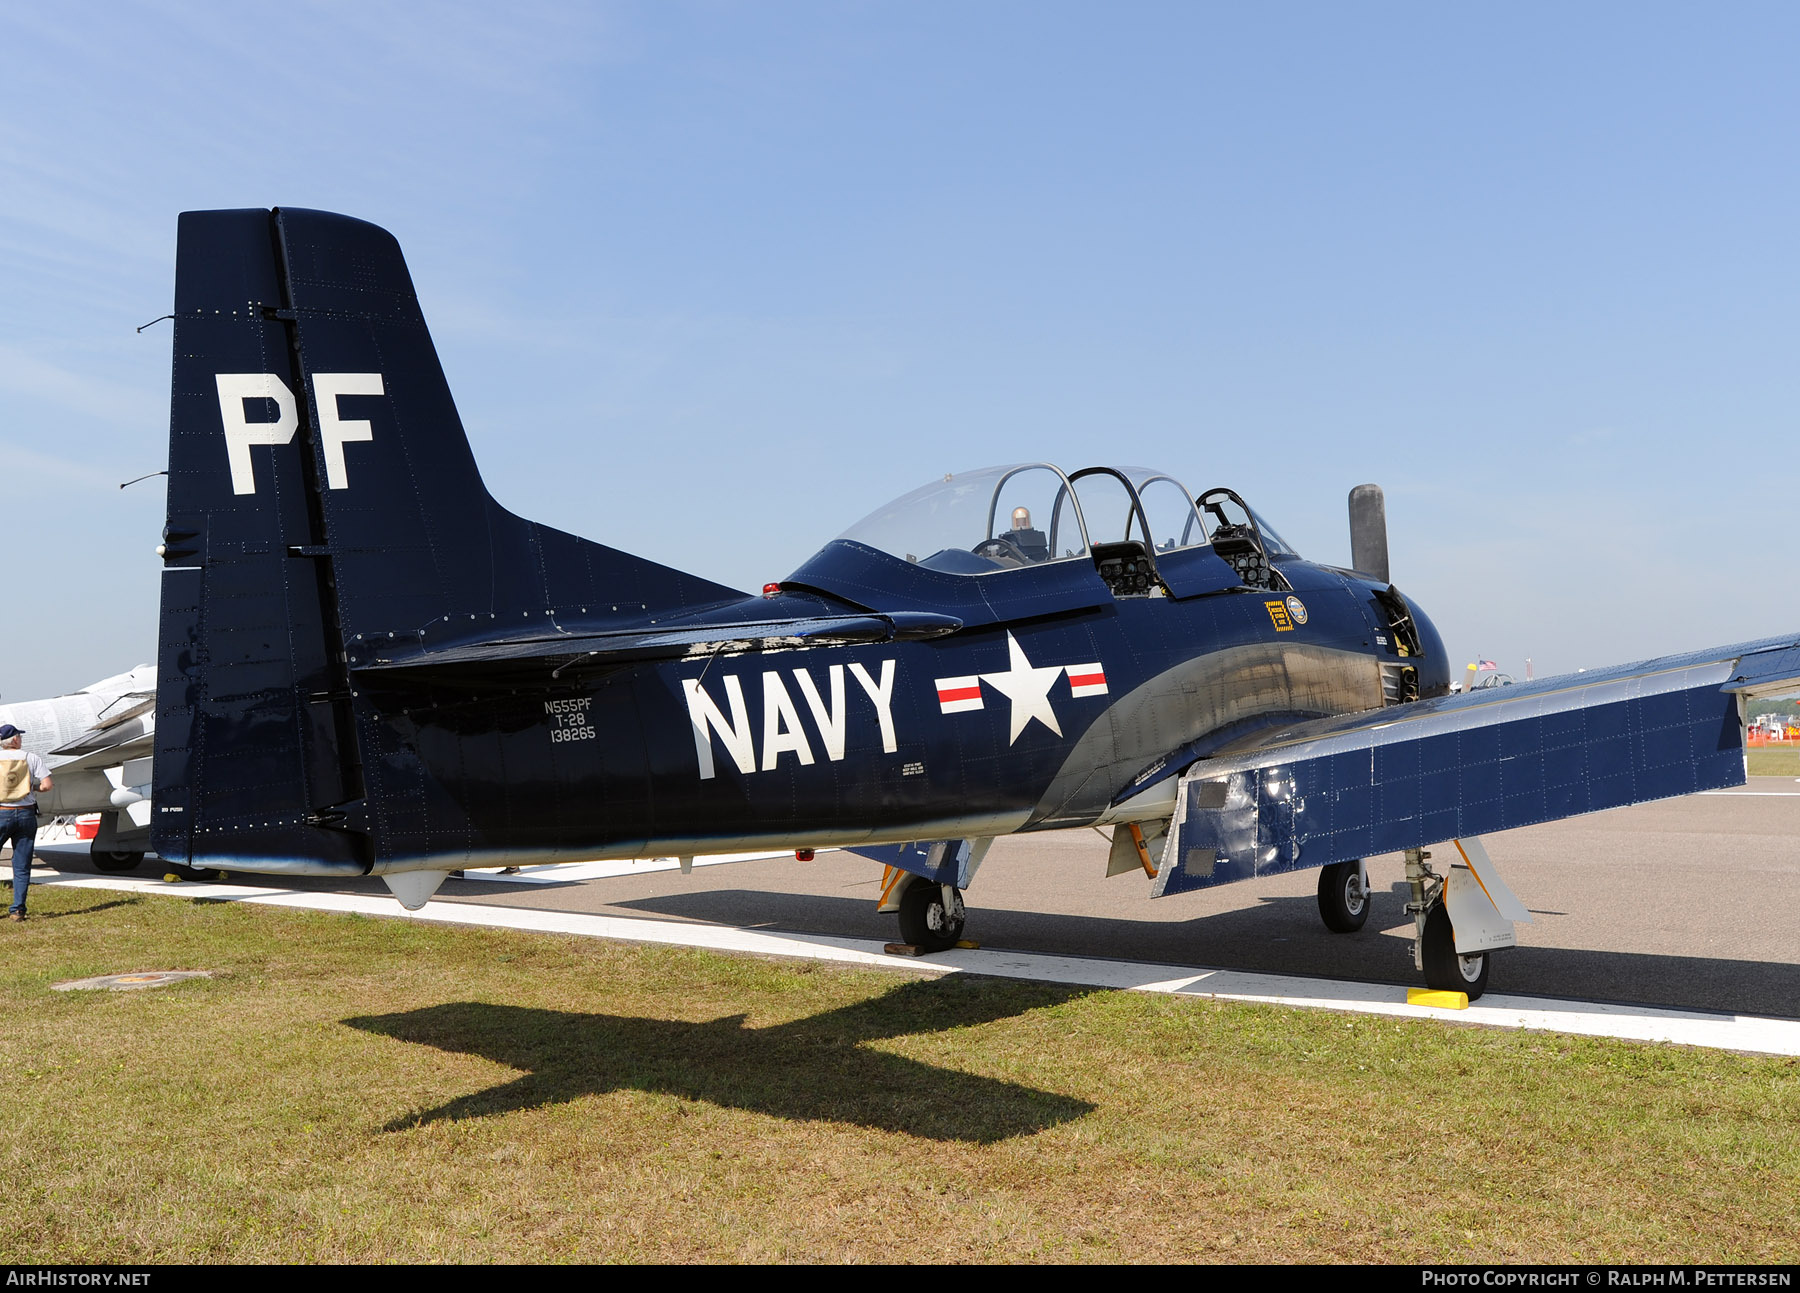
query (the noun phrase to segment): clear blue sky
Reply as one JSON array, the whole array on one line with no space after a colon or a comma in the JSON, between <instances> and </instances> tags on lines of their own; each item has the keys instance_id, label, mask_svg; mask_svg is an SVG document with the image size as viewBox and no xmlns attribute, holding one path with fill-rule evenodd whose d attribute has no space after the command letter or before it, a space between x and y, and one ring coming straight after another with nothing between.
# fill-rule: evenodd
<instances>
[{"instance_id":1,"label":"clear blue sky","mask_svg":"<svg viewBox=\"0 0 1800 1293\"><path fill-rule=\"evenodd\" d=\"M1800 401L1800 7L1660 5L854 3L380 4L0 3L0 478L13 545L0 628L0 697L15 701L68 689L154 657L162 483L117 484L165 465L169 329L132 330L170 308L176 214L183 209L285 204L338 210L383 224L400 238L490 489L514 511L750 589L779 576L870 509L944 472L1024 458L1161 464L1196 488L1234 486L1308 556L1347 561L1346 491L1369 479L1387 488L1396 583L1435 617L1455 656L1553 672L1800 628L1796 550Z\"/></svg>"}]
</instances>

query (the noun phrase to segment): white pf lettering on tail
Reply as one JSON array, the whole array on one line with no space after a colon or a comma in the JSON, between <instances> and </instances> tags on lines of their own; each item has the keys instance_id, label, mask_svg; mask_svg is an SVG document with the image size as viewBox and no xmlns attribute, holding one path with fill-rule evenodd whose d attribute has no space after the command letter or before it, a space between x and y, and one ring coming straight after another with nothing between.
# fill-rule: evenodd
<instances>
[{"instance_id":1,"label":"white pf lettering on tail","mask_svg":"<svg viewBox=\"0 0 1800 1293\"><path fill-rule=\"evenodd\" d=\"M385 394L382 373L318 373L313 376L313 385L321 432L321 440L326 469L327 487L334 490L348 488L348 478L343 447L346 442L365 442L373 440L373 428L367 420L341 418L337 398L346 395L365 396Z\"/></svg>"},{"instance_id":2,"label":"white pf lettering on tail","mask_svg":"<svg viewBox=\"0 0 1800 1293\"><path fill-rule=\"evenodd\" d=\"M280 446L291 442L298 425L296 402L292 392L278 376L266 373L215 374L215 380L234 495L256 493L250 448L254 445ZM278 417L274 422L249 422L246 418L246 400L267 399L276 405Z\"/></svg>"},{"instance_id":3,"label":"white pf lettering on tail","mask_svg":"<svg viewBox=\"0 0 1800 1293\"><path fill-rule=\"evenodd\" d=\"M284 446L292 441L300 423L294 393L278 375L267 373L222 373L214 375L234 495L256 494L251 446ZM317 373L312 375L327 489L346 489L349 485L344 449L345 443L373 441L373 428L368 420L342 418L338 404L339 396L385 395L384 379L381 373ZM248 421L246 401L267 399L275 405L277 416L274 421Z\"/></svg>"}]
</instances>

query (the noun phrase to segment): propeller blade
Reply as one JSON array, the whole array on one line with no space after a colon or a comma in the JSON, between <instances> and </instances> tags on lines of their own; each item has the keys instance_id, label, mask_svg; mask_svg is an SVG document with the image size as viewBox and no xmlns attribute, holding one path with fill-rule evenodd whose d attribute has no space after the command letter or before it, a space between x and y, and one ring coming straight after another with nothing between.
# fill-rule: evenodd
<instances>
[{"instance_id":1,"label":"propeller blade","mask_svg":"<svg viewBox=\"0 0 1800 1293\"><path fill-rule=\"evenodd\" d=\"M1364 484L1353 488L1349 495L1349 517L1351 536L1351 564L1353 569L1373 577L1383 583L1391 583L1384 496L1380 486L1373 484Z\"/></svg>"}]
</instances>

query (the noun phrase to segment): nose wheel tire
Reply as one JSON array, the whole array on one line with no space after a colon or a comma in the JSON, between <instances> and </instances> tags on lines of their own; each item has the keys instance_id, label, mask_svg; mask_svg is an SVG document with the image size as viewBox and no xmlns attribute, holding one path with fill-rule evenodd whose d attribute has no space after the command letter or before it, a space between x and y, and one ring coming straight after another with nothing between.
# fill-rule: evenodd
<instances>
[{"instance_id":1,"label":"nose wheel tire","mask_svg":"<svg viewBox=\"0 0 1800 1293\"><path fill-rule=\"evenodd\" d=\"M902 894L898 916L901 941L929 952L943 951L955 946L962 936L965 920L965 910L960 890L951 889L952 903L947 909L944 898L945 886L917 879Z\"/></svg>"},{"instance_id":2,"label":"nose wheel tire","mask_svg":"<svg viewBox=\"0 0 1800 1293\"><path fill-rule=\"evenodd\" d=\"M1320 913L1326 926L1335 933L1351 933L1360 930L1369 918L1370 898L1364 880L1361 862L1357 859L1325 866L1320 871L1317 894Z\"/></svg>"},{"instance_id":3,"label":"nose wheel tire","mask_svg":"<svg viewBox=\"0 0 1800 1293\"><path fill-rule=\"evenodd\" d=\"M1471 1002L1483 995L1488 979L1490 958L1486 953L1459 955L1455 948L1451 921L1445 908L1441 903L1433 908L1426 921L1421 952L1426 980L1429 987L1436 990L1465 992Z\"/></svg>"}]
</instances>

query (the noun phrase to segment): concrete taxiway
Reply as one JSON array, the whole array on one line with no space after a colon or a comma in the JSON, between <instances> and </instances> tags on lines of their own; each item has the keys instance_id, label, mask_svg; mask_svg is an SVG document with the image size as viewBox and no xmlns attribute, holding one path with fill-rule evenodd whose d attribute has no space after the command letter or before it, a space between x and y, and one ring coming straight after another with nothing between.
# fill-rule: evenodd
<instances>
[{"instance_id":1,"label":"concrete taxiway","mask_svg":"<svg viewBox=\"0 0 1800 1293\"><path fill-rule=\"evenodd\" d=\"M1496 956L1488 995L1468 1011L1451 1014L1405 1006L1405 987L1415 985L1397 856L1371 860L1377 907L1358 935L1328 935L1317 919L1312 871L1150 902L1142 875L1103 878L1107 843L1093 831L1065 831L1000 840L971 890L969 935L983 946L914 962L882 955L894 921L874 911L879 868L852 855L825 852L806 864L785 856L679 871L672 862L600 863L449 880L425 918L881 964L928 973L959 971L1458 1019L1800 1055L1800 807L1800 782L1759 777L1744 789L1644 805L1487 837L1488 847L1536 921L1519 929L1520 947ZM380 881L337 882L239 877L222 886L170 885L148 878L94 876L77 849L45 847L69 882L399 914Z\"/></svg>"}]
</instances>

